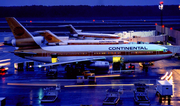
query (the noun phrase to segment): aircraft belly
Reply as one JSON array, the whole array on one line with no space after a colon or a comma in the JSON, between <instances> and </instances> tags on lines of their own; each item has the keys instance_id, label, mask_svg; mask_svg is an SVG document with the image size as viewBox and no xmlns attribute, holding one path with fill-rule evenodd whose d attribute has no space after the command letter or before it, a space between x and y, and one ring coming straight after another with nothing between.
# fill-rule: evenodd
<instances>
[{"instance_id":1,"label":"aircraft belly","mask_svg":"<svg viewBox=\"0 0 180 106\"><path fill-rule=\"evenodd\" d=\"M146 62L159 60L167 58L172 56L172 54L164 54L162 55L130 55L132 56L128 55L120 55L116 56L118 55L114 56L103 56L101 57L103 57L107 58L103 61L110 61L108 62L112 63L113 57L121 57L125 63L130 62ZM56 58L58 58L58 62L62 62L71 61L80 60L84 59L86 62L86 59L91 58L92 58L92 62L93 60L93 58L100 58L101 56L59 56ZM27 56L24 58L37 61L42 62L46 62L51 63L51 57L37 57Z\"/></svg>"},{"instance_id":2,"label":"aircraft belly","mask_svg":"<svg viewBox=\"0 0 180 106\"><path fill-rule=\"evenodd\" d=\"M93 58L97 58L101 56L59 56L58 59L59 62L69 61L80 60L84 59L85 60L89 58L92 58L93 61Z\"/></svg>"},{"instance_id":3,"label":"aircraft belly","mask_svg":"<svg viewBox=\"0 0 180 106\"><path fill-rule=\"evenodd\" d=\"M141 55L127 56L121 56L124 58L124 62L127 62L125 63L130 62L144 62L155 61L163 59L170 57L171 57L172 54L164 54L162 55Z\"/></svg>"}]
</instances>

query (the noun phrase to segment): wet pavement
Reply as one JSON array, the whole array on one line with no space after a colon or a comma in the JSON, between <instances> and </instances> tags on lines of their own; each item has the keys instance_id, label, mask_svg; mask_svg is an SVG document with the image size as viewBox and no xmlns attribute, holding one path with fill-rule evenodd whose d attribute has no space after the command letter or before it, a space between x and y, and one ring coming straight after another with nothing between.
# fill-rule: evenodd
<instances>
[{"instance_id":1,"label":"wet pavement","mask_svg":"<svg viewBox=\"0 0 180 106\"><path fill-rule=\"evenodd\" d=\"M179 105L180 96L179 93L179 78L180 76L179 69L172 68L172 69L162 64L167 63L165 64L173 62L172 67L176 64L178 68L179 60L173 59L168 60L163 60L155 62L155 66L149 67L149 71L147 73L143 71L137 72L133 75L125 75L122 77L114 77L100 78L96 78L96 84L89 84L87 79L82 85L77 84L77 79L70 79L62 78L63 74L65 74L62 67L62 70L58 72L58 78L46 78L46 72L41 70L37 69L33 71L28 71L18 72L14 74L8 74L1 76L0 90L3 92L0 92L1 97L6 97L6 105L23 105L21 106L28 105L35 105L42 106L46 105L67 106L80 106L81 104L86 105L100 106L103 105L102 103L106 96L106 90L110 88L123 89L123 93L120 97L120 101L118 102L117 106L123 106L136 105L134 101L133 91L134 87L133 84L138 82L140 83L153 84L148 87L148 98L149 96L151 106L164 105ZM167 100L163 100L162 103L159 103L159 98L155 94L156 92L155 87L156 79L158 79L168 71L172 71L173 75L171 80L173 84L173 95L170 103L167 102ZM55 102L51 103L41 103L40 101L43 96L43 88L52 84L61 84L61 92L59 92L58 98ZM9 73L13 70L8 70ZM137 67L136 70L141 68Z\"/></svg>"},{"instance_id":2,"label":"wet pavement","mask_svg":"<svg viewBox=\"0 0 180 106\"><path fill-rule=\"evenodd\" d=\"M24 71L18 71L14 69L14 63L20 62L31 61L29 60L20 58L11 53L5 53L1 51L13 51L15 47L0 45L0 60L4 60L6 61L0 62L0 66L5 65L9 68L5 75L0 75L0 97L6 97L6 106L15 106L13 105L22 106L27 106L31 105L36 106L78 106L83 105L102 106L104 100L106 96L106 90L110 88L122 89L124 93L120 95L120 100L116 106L131 106L135 105L133 91L134 87L133 84L138 82L139 83L143 83L150 84L148 87L148 98L149 96L151 106L162 106L160 105L172 106L172 105L176 106L180 105L180 65L180 60L174 58L170 59L162 60L154 62L154 66L149 66L148 72L143 71L143 69L136 63L134 64L136 67L134 74L117 74L121 76L115 77L107 77L107 75L112 75L111 73L107 73L105 77L97 77L106 74L101 74L97 75L96 82L95 84L89 84L87 79L84 80L84 84L77 84L77 79L67 78L66 72L64 70L65 66L59 66L58 74L57 78L48 78L46 75L46 70L43 70L36 68L32 71L22 70ZM168 81L173 84L173 94L170 103L168 103L168 100L162 100L162 103L159 102L159 97L155 96L156 91L155 88L156 84L156 80L163 76L167 72L173 72L172 78ZM43 96L43 88L47 86L53 86L57 84L61 84L61 91L58 95L58 99L52 103L40 103ZM1 43L4 39L0 39ZM39 64L36 61L35 64Z\"/></svg>"}]
</instances>

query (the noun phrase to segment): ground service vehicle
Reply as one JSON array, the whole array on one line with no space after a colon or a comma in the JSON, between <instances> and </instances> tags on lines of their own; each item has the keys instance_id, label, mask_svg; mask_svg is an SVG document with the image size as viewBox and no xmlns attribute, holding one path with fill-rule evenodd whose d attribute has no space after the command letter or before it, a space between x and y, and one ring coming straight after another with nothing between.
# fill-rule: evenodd
<instances>
[{"instance_id":1,"label":"ground service vehicle","mask_svg":"<svg viewBox=\"0 0 180 106\"><path fill-rule=\"evenodd\" d=\"M83 76L87 78L89 76L94 76L96 74L89 72L91 71L85 71L81 74L85 75Z\"/></svg>"}]
</instances>

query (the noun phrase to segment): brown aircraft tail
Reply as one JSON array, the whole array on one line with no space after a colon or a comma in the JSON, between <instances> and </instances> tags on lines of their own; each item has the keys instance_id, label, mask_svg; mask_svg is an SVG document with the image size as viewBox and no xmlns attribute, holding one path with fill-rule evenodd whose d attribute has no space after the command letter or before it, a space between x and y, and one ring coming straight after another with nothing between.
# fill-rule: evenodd
<instances>
[{"instance_id":1,"label":"brown aircraft tail","mask_svg":"<svg viewBox=\"0 0 180 106\"><path fill-rule=\"evenodd\" d=\"M38 33L42 35L43 37L44 35L44 37L47 41L49 43L55 43L62 42L57 36L50 31L49 30L46 30L42 31L35 31Z\"/></svg>"},{"instance_id":2,"label":"brown aircraft tail","mask_svg":"<svg viewBox=\"0 0 180 106\"><path fill-rule=\"evenodd\" d=\"M36 42L34 39L34 38L30 32L20 23L13 17L6 17L6 20L16 40L14 42L15 46L18 47L20 48L18 49L23 49L36 48L40 48L40 47Z\"/></svg>"}]
</instances>

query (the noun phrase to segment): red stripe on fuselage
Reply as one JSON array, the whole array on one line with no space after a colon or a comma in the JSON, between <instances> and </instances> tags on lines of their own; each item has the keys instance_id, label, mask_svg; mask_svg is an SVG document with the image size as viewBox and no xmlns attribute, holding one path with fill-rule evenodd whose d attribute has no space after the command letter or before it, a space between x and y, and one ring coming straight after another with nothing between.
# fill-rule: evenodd
<instances>
[{"instance_id":1,"label":"red stripe on fuselage","mask_svg":"<svg viewBox=\"0 0 180 106\"><path fill-rule=\"evenodd\" d=\"M86 52L88 51L84 52L52 52L46 51L46 54L45 52L43 53L38 53L35 55L32 56L37 57L39 56L44 57L48 57L52 55L52 54L56 54L58 56L107 56L114 55L112 56L119 55L132 55L130 56L137 55L157 55L168 54L172 54L172 52L168 51L169 52L157 51L107 51L91 52ZM21 54L15 54L21 56L23 55Z\"/></svg>"}]
</instances>

